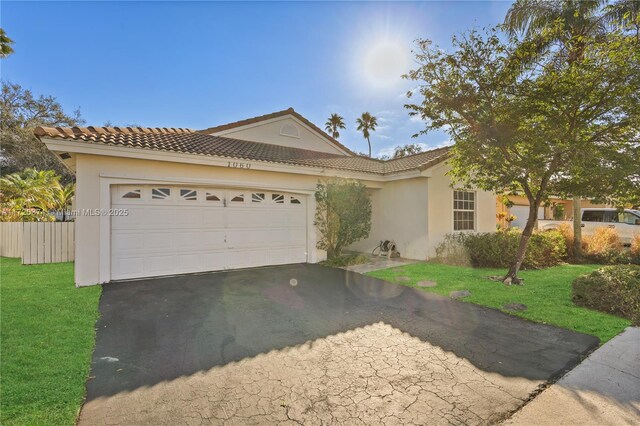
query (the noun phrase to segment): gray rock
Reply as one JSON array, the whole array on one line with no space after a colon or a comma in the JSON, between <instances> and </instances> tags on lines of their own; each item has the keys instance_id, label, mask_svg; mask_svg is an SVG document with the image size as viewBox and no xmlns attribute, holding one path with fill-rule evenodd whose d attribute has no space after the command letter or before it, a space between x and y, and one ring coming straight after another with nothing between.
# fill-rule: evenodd
<instances>
[{"instance_id":1,"label":"gray rock","mask_svg":"<svg viewBox=\"0 0 640 426\"><path fill-rule=\"evenodd\" d=\"M460 291L454 291L449 294L450 297L454 299L460 299L471 295L471 292L467 290L462 290Z\"/></svg>"},{"instance_id":2,"label":"gray rock","mask_svg":"<svg viewBox=\"0 0 640 426\"><path fill-rule=\"evenodd\" d=\"M437 284L437 282L433 281L420 281L415 284L419 287L435 287Z\"/></svg>"},{"instance_id":3,"label":"gray rock","mask_svg":"<svg viewBox=\"0 0 640 426\"><path fill-rule=\"evenodd\" d=\"M510 303L503 305L502 308L508 311L516 312L519 311L524 311L528 308L526 305L519 303Z\"/></svg>"}]
</instances>

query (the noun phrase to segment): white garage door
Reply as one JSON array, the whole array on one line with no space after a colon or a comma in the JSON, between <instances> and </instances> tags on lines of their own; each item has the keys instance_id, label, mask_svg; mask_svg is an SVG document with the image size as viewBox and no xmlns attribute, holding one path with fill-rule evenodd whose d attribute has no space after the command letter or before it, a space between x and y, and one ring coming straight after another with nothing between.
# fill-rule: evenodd
<instances>
[{"instance_id":1,"label":"white garage door","mask_svg":"<svg viewBox=\"0 0 640 426\"><path fill-rule=\"evenodd\" d=\"M307 262L307 245L306 196L278 192L158 185L154 186L115 186L112 190L112 207L117 214L120 209L126 209L127 215L113 215L111 223L111 273L114 280L292 263Z\"/></svg>"},{"instance_id":2,"label":"white garage door","mask_svg":"<svg viewBox=\"0 0 640 426\"><path fill-rule=\"evenodd\" d=\"M528 218L529 212L529 206L514 205L510 209L510 214L515 216L517 218L513 221L511 226L521 228L519 229L524 229ZM541 220L544 219L544 207L538 207L538 215L537 219Z\"/></svg>"}]
</instances>

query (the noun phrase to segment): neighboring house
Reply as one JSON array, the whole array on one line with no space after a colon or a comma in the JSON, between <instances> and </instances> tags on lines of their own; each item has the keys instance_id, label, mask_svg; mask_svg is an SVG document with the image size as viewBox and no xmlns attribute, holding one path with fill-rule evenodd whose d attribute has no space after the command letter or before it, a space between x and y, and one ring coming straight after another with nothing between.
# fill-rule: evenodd
<instances>
[{"instance_id":1,"label":"neighboring house","mask_svg":"<svg viewBox=\"0 0 640 426\"><path fill-rule=\"evenodd\" d=\"M517 195L508 195L507 198L514 205L507 207L502 201L502 197L497 197L497 224L503 227L507 225L503 217L513 215L515 218L511 224L512 227L524 228L529 214L529 202L525 196ZM569 220L573 218L573 199L564 199L556 197L550 197L549 202L539 207L537 219L542 220ZM607 207L607 204L598 204L594 203L589 200L581 200L581 208ZM502 218L499 213L503 213Z\"/></svg>"},{"instance_id":2,"label":"neighboring house","mask_svg":"<svg viewBox=\"0 0 640 426\"><path fill-rule=\"evenodd\" d=\"M394 239L403 258L422 259L431 256L445 234L457 231L491 231L495 229L495 194L483 191L454 191L446 174L448 149L442 148L394 160L384 161L358 156L293 110L289 109L267 115L198 131L169 128L37 128L35 134L77 174L76 205L81 214L76 220L75 282L80 286L125 279L291 263L322 261L327 255L316 247L317 233L313 224L315 209L314 191L319 180L334 176L358 179L370 189L373 211L370 237L353 245L351 249L369 252L383 239Z\"/></svg>"}]
</instances>

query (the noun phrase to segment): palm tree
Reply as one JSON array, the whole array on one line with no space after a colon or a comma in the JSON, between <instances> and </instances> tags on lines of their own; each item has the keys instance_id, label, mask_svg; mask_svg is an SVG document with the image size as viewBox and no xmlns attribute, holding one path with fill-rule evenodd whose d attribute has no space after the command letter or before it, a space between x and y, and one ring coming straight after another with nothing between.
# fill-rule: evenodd
<instances>
[{"instance_id":1,"label":"palm tree","mask_svg":"<svg viewBox=\"0 0 640 426\"><path fill-rule=\"evenodd\" d=\"M48 211L57 207L56 194L61 190L61 186L59 182L60 176L56 175L53 170L40 171L33 169L25 169L24 171L8 175L0 179L0 201L6 208L24 212L36 210L42 213L41 216L45 219L49 217Z\"/></svg>"},{"instance_id":2,"label":"palm tree","mask_svg":"<svg viewBox=\"0 0 640 426\"><path fill-rule=\"evenodd\" d=\"M13 40L8 37L5 32L4 29L0 28L0 58L4 58L8 56L14 52L13 47L12 49Z\"/></svg>"},{"instance_id":3,"label":"palm tree","mask_svg":"<svg viewBox=\"0 0 640 426\"><path fill-rule=\"evenodd\" d=\"M377 118L373 116L368 112L366 112L361 115L361 117L357 118L356 123L358 125L357 130L362 131L364 137L368 143L369 153L369 157L371 157L371 153L370 132L375 131L377 124Z\"/></svg>"},{"instance_id":4,"label":"palm tree","mask_svg":"<svg viewBox=\"0 0 640 426\"><path fill-rule=\"evenodd\" d=\"M507 12L503 26L511 35L521 35L530 40L541 40L542 34L553 28L559 23L561 27L556 33L555 39L549 37L538 45L540 51L548 49L551 44L559 42L563 48L569 65L584 56L586 39L584 38L604 35L606 30L603 7L607 0L517 0Z\"/></svg>"},{"instance_id":5,"label":"palm tree","mask_svg":"<svg viewBox=\"0 0 640 426\"><path fill-rule=\"evenodd\" d=\"M620 27L625 27L634 28L635 32L635 36L638 41L640 41L640 1L636 0L621 0L607 7L606 12L606 16L609 22Z\"/></svg>"},{"instance_id":6,"label":"palm tree","mask_svg":"<svg viewBox=\"0 0 640 426\"><path fill-rule=\"evenodd\" d=\"M507 12L503 26L511 35L520 35L529 40L537 41L537 45L540 52L547 50L555 43L560 44L569 66L582 58L587 47L586 43L589 38L603 36L606 32L607 15L603 11L603 6L607 0L517 0ZM573 203L574 253L579 257L581 253L581 197L573 196ZM556 27L559 23L559 31L554 32L556 38L542 37L544 33Z\"/></svg>"},{"instance_id":7,"label":"palm tree","mask_svg":"<svg viewBox=\"0 0 640 426\"><path fill-rule=\"evenodd\" d=\"M325 124L325 129L334 139L338 139L340 135L339 133L339 129L344 129L346 128L343 117L342 117L336 113L332 113L331 115Z\"/></svg>"},{"instance_id":8,"label":"palm tree","mask_svg":"<svg viewBox=\"0 0 640 426\"><path fill-rule=\"evenodd\" d=\"M60 184L53 192L52 202L55 209L62 212L62 221L66 221L66 212L67 208L71 205L73 198L75 194L75 184L71 183L64 186Z\"/></svg>"}]
</instances>

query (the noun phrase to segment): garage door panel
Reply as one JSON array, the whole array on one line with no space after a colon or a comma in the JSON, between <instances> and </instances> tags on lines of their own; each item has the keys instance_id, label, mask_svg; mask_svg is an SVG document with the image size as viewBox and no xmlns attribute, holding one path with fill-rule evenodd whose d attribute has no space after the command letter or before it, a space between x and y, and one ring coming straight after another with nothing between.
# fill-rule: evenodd
<instances>
[{"instance_id":1,"label":"garage door panel","mask_svg":"<svg viewBox=\"0 0 640 426\"><path fill-rule=\"evenodd\" d=\"M202 234L195 230L178 230L173 233L172 240L175 248L180 249L198 249L202 247L203 243Z\"/></svg>"},{"instance_id":2,"label":"garage door panel","mask_svg":"<svg viewBox=\"0 0 640 426\"><path fill-rule=\"evenodd\" d=\"M125 229L139 229L139 224L143 223L145 216L145 206L114 206L114 208L122 208L127 210L128 214L120 216L111 216L112 229L116 229L120 230Z\"/></svg>"},{"instance_id":3,"label":"garage door panel","mask_svg":"<svg viewBox=\"0 0 640 426\"><path fill-rule=\"evenodd\" d=\"M145 272L150 273L158 273L159 275L168 274L172 274L176 269L176 256L171 254L163 255L156 255L150 254L145 257Z\"/></svg>"},{"instance_id":4,"label":"garage door panel","mask_svg":"<svg viewBox=\"0 0 640 426\"><path fill-rule=\"evenodd\" d=\"M127 189L114 190L113 207L127 209L130 215L112 217L112 279L121 279L272 265L306 261L307 228L306 210L302 204L291 204L290 199L304 200L301 196L292 196L261 191L258 202L252 202L254 192L216 189L199 189L197 200L187 200L178 196L180 187L167 186L173 196L160 199L151 198L151 187L129 185ZM135 189L140 189L140 197L128 200L121 197ZM231 202L231 197L242 193L245 199ZM218 200L210 201L205 197L215 193Z\"/></svg>"},{"instance_id":5,"label":"garage door panel","mask_svg":"<svg viewBox=\"0 0 640 426\"><path fill-rule=\"evenodd\" d=\"M252 250L248 249L238 250L229 250L228 257L228 264L230 269L252 267L269 265L268 258L268 252L265 250L256 249Z\"/></svg>"},{"instance_id":6,"label":"garage door panel","mask_svg":"<svg viewBox=\"0 0 640 426\"><path fill-rule=\"evenodd\" d=\"M223 251L216 251L203 253L202 256L203 266L205 271L208 270L212 271L225 269L228 263L226 249Z\"/></svg>"},{"instance_id":7,"label":"garage door panel","mask_svg":"<svg viewBox=\"0 0 640 426\"><path fill-rule=\"evenodd\" d=\"M202 231L200 234L202 248L207 249L225 249L227 244L225 241L225 230L217 230L215 231Z\"/></svg>"},{"instance_id":8,"label":"garage door panel","mask_svg":"<svg viewBox=\"0 0 640 426\"><path fill-rule=\"evenodd\" d=\"M112 277L113 279L132 278L144 276L144 257L133 257L121 258L117 257L112 260L112 265L113 271Z\"/></svg>"},{"instance_id":9,"label":"garage door panel","mask_svg":"<svg viewBox=\"0 0 640 426\"><path fill-rule=\"evenodd\" d=\"M124 250L135 250L137 249L141 250L145 248L145 242L144 238L146 234L142 232L120 231L113 231L112 246L112 252L120 252Z\"/></svg>"},{"instance_id":10,"label":"garage door panel","mask_svg":"<svg viewBox=\"0 0 640 426\"><path fill-rule=\"evenodd\" d=\"M263 209L259 209L258 206L250 206L252 207L240 208L230 208L227 213L228 216L227 221L227 227L232 228L242 227L245 228L262 228L269 225L269 213Z\"/></svg>"}]
</instances>

